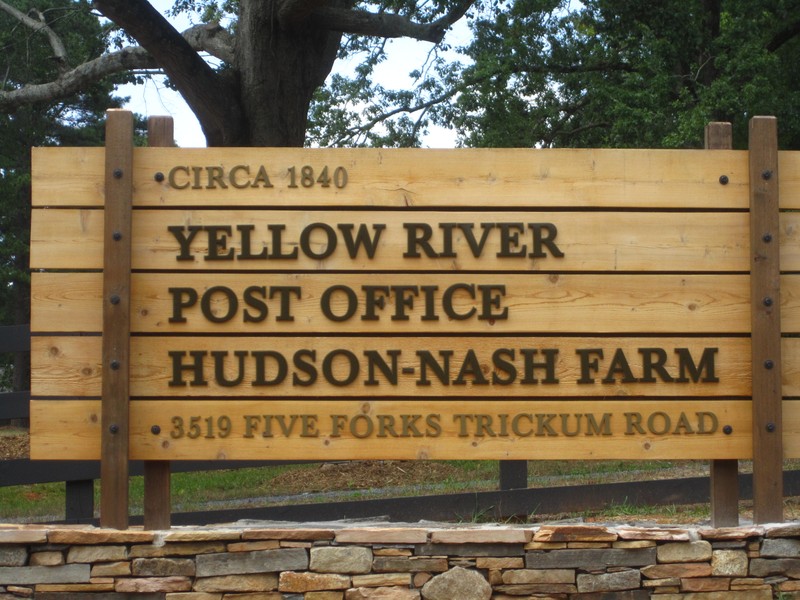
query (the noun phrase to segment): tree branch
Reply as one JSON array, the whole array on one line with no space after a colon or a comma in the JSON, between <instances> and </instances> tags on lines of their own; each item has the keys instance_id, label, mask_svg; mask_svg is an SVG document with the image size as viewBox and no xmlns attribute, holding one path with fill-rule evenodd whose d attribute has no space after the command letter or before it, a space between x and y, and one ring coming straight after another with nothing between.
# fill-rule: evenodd
<instances>
[{"instance_id":1,"label":"tree branch","mask_svg":"<svg viewBox=\"0 0 800 600\"><path fill-rule=\"evenodd\" d=\"M769 42L765 48L770 52L774 52L782 46L800 33L800 21L795 22L790 24L775 35Z\"/></svg>"},{"instance_id":2,"label":"tree branch","mask_svg":"<svg viewBox=\"0 0 800 600\"><path fill-rule=\"evenodd\" d=\"M24 25L35 32L45 32L54 55L53 57L58 65L59 72L65 71L67 67L67 53L64 45L60 38L47 24L43 15L40 11L36 10L37 19L33 19L26 14L0 0L0 9L19 21Z\"/></svg>"},{"instance_id":3,"label":"tree branch","mask_svg":"<svg viewBox=\"0 0 800 600\"><path fill-rule=\"evenodd\" d=\"M211 67L202 59L183 36L171 26L169 22L145 0L94 0L93 4L106 16L131 35L150 53L170 78L199 120L209 145L235 145L244 138L244 119L238 99L232 86L215 73Z\"/></svg>"},{"instance_id":4,"label":"tree branch","mask_svg":"<svg viewBox=\"0 0 800 600\"><path fill-rule=\"evenodd\" d=\"M63 72L57 80L43 84L27 85L17 89L6 91L0 91L0 111L9 112L23 105L30 103L53 101L79 92L90 85L106 77L128 71L139 69L160 69L160 66L147 51L140 47L129 47L116 52L104 55ZM196 25L182 33L194 50L207 52L223 61L230 61L233 56L233 39L227 31L217 25Z\"/></svg>"},{"instance_id":5,"label":"tree branch","mask_svg":"<svg viewBox=\"0 0 800 600\"><path fill-rule=\"evenodd\" d=\"M31 103L51 101L66 97L79 92L90 84L99 81L108 76L132 69L151 68L158 68L157 64L143 48L126 48L118 52L100 57L82 64L75 68L66 72L55 81L43 84L29 85L9 91L0 91L0 111L9 112L20 106Z\"/></svg>"},{"instance_id":6,"label":"tree branch","mask_svg":"<svg viewBox=\"0 0 800 600\"><path fill-rule=\"evenodd\" d=\"M436 44L441 42L448 28L462 17L475 0L463 0L454 10L431 23L416 23L400 15L391 13L373 13L361 10L350 10L327 6L318 6L309 10L309 20L317 26L346 33L388 38L407 37ZM300 0L294 0L293 4L304 4L308 10L308 3L304 3Z\"/></svg>"}]
</instances>

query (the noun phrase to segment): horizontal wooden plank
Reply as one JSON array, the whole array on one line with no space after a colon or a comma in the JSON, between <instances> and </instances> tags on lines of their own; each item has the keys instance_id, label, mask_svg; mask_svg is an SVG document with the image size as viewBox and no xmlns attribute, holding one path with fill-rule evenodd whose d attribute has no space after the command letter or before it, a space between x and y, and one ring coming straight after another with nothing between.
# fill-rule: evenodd
<instances>
[{"instance_id":1,"label":"horizontal wooden plank","mask_svg":"<svg viewBox=\"0 0 800 600\"><path fill-rule=\"evenodd\" d=\"M135 210L133 221L133 268L147 270L361 270L378 271L417 270L490 271L630 271L717 272L749 270L748 217L746 213L556 212L396 212L392 211L152 210ZM33 211L31 267L49 269L102 269L103 210L77 209L38 209ZM800 215L785 213L782 226L782 256L785 270L800 269ZM350 249L362 228L368 240L375 240L374 253L366 243Z\"/></svg>"},{"instance_id":2,"label":"horizontal wooden plank","mask_svg":"<svg viewBox=\"0 0 800 600\"><path fill-rule=\"evenodd\" d=\"M748 458L752 454L750 401L578 401L574 402L476 401L425 401L414 403L413 399L372 401L343 399L335 401L284 400L280 401L132 401L130 459L157 460L242 460L291 458L312 460L371 459L702 459ZM99 454L99 401L32 401L32 452L32 458L93 459Z\"/></svg>"},{"instance_id":3,"label":"horizontal wooden plank","mask_svg":"<svg viewBox=\"0 0 800 600\"><path fill-rule=\"evenodd\" d=\"M595 149L460 149L450 150L414 149L211 148L205 149L135 148L134 153L135 206L228 206L232 205L297 207L302 206L468 207L544 207L548 206L746 208L748 185L747 153L742 151ZM33 202L35 206L102 206L102 169L104 150L83 148L35 148L33 154ZM302 185L302 167L312 167L315 180L327 165L331 178L337 168L347 169L347 186ZM209 181L208 167L219 169L225 179L232 169L240 165L248 167L250 176L241 169L234 177L237 187L229 183L225 189ZM263 165L272 187L248 187ZM181 169L173 179L182 189L171 188L169 173L175 166ZM194 168L199 168L199 189L194 189ZM291 187L290 168L294 169L296 187ZM722 174L728 177L727 186L719 183ZM162 182L156 180L157 172L166 176Z\"/></svg>"},{"instance_id":4,"label":"horizontal wooden plank","mask_svg":"<svg viewBox=\"0 0 800 600\"><path fill-rule=\"evenodd\" d=\"M788 210L786 209L795 210L800 209L800 152L796 151L778 151L779 189L779 201L781 209Z\"/></svg>"},{"instance_id":5,"label":"horizontal wooden plank","mask_svg":"<svg viewBox=\"0 0 800 600\"><path fill-rule=\"evenodd\" d=\"M748 338L538 338L524 337L413 338L338 337L245 338L135 337L131 340L131 394L135 397L238 396L311 397L439 396L443 397L496 396L511 398L669 396L673 397L726 396L750 396L750 344ZM98 337L44 336L33 338L32 369L35 396L99 397L101 380L100 341ZM786 385L798 386L800 374L794 373ZM787 340L787 345L800 346L800 340Z\"/></svg>"},{"instance_id":6,"label":"horizontal wooden plank","mask_svg":"<svg viewBox=\"0 0 800 600\"><path fill-rule=\"evenodd\" d=\"M745 333L750 329L748 275L620 275L490 274L387 274L380 277L343 274L165 274L135 273L132 277L132 331L160 333L406 333L614 333ZM32 332L100 332L101 273L34 273L32 280ZM363 286L393 286L391 290L373 292L377 299L370 308ZM800 297L785 296L784 310L794 310ZM245 291L252 286L266 289L252 291L247 301ZM385 308L379 307L385 294Z\"/></svg>"}]
</instances>

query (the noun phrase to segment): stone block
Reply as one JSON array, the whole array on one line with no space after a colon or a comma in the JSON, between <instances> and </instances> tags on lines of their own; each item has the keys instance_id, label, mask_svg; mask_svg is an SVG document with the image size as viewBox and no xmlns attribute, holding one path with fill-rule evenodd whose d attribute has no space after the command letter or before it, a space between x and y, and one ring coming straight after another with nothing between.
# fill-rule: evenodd
<instances>
[{"instance_id":1,"label":"stone block","mask_svg":"<svg viewBox=\"0 0 800 600\"><path fill-rule=\"evenodd\" d=\"M41 529L0 529L0 544L42 544L47 543L47 535L45 530Z\"/></svg>"},{"instance_id":2,"label":"stone block","mask_svg":"<svg viewBox=\"0 0 800 600\"><path fill-rule=\"evenodd\" d=\"M90 566L86 564L73 564L71 565L49 566L7 567L0 567L0 585L18 585L64 583L88 583L90 578Z\"/></svg>"},{"instance_id":3,"label":"stone block","mask_svg":"<svg viewBox=\"0 0 800 600\"><path fill-rule=\"evenodd\" d=\"M300 573L296 572L286 571L281 573L279 577L278 588L280 592L295 592L302 593L310 591L335 590L344 590L350 587L350 577L343 575L333 574L310 573L306 572Z\"/></svg>"},{"instance_id":4,"label":"stone block","mask_svg":"<svg viewBox=\"0 0 800 600\"><path fill-rule=\"evenodd\" d=\"M135 545L130 548L129 554L129 558L150 558L174 556L193 556L205 554L220 553L225 552L226 547L224 542L191 542L179 543L166 543L162 545Z\"/></svg>"},{"instance_id":5,"label":"stone block","mask_svg":"<svg viewBox=\"0 0 800 600\"><path fill-rule=\"evenodd\" d=\"M795 558L800 557L800 540L796 539L776 538L771 539L764 539L761 545L760 552L760 556L764 558Z\"/></svg>"},{"instance_id":6,"label":"stone block","mask_svg":"<svg viewBox=\"0 0 800 600\"><path fill-rule=\"evenodd\" d=\"M656 548L627 549L590 549L586 550L570 549L551 552L530 552L525 555L525 563L527 568L540 569L565 568L578 568L586 570L601 570L611 567L636 567L656 564Z\"/></svg>"},{"instance_id":7,"label":"stone block","mask_svg":"<svg viewBox=\"0 0 800 600\"><path fill-rule=\"evenodd\" d=\"M308 568L308 554L306 550L290 548L236 553L219 553L196 556L196 577L207 577L238 574L275 572L294 570L304 570Z\"/></svg>"},{"instance_id":8,"label":"stone block","mask_svg":"<svg viewBox=\"0 0 800 600\"><path fill-rule=\"evenodd\" d=\"M753 558L750 562L750 575L756 577L766 577L772 575L784 575L793 579L800 579L800 559L788 558L775 559Z\"/></svg>"},{"instance_id":9,"label":"stone block","mask_svg":"<svg viewBox=\"0 0 800 600\"><path fill-rule=\"evenodd\" d=\"M352 529L344 529L340 530L335 533L335 541L340 544L349 543L380 544L425 544L428 540L428 530L419 528L356 528Z\"/></svg>"},{"instance_id":10,"label":"stone block","mask_svg":"<svg viewBox=\"0 0 800 600\"><path fill-rule=\"evenodd\" d=\"M172 592L166 594L165 600L222 600L222 593L190 592Z\"/></svg>"},{"instance_id":11,"label":"stone block","mask_svg":"<svg viewBox=\"0 0 800 600\"><path fill-rule=\"evenodd\" d=\"M28 554L25 547L8 545L4 546L0 546L0 567L13 567L24 566L28 559Z\"/></svg>"},{"instance_id":12,"label":"stone block","mask_svg":"<svg viewBox=\"0 0 800 600\"><path fill-rule=\"evenodd\" d=\"M657 596L658 600L772 600L772 594L770 590L755 590L753 591L729 591L707 592L696 592L668 594L660 594Z\"/></svg>"},{"instance_id":13,"label":"stone block","mask_svg":"<svg viewBox=\"0 0 800 600\"><path fill-rule=\"evenodd\" d=\"M155 577L184 576L193 577L195 574L195 561L187 558L137 558L132 561L131 568L132 575L136 577Z\"/></svg>"},{"instance_id":14,"label":"stone block","mask_svg":"<svg viewBox=\"0 0 800 600\"><path fill-rule=\"evenodd\" d=\"M373 561L373 571L378 573L393 572L443 572L448 570L448 562L446 558L438 557L375 557Z\"/></svg>"},{"instance_id":15,"label":"stone block","mask_svg":"<svg viewBox=\"0 0 800 600\"><path fill-rule=\"evenodd\" d=\"M244 541L251 540L296 540L305 541L328 540L333 540L335 535L334 530L322 529L293 529L270 528L266 529L255 529L243 531L241 539Z\"/></svg>"},{"instance_id":16,"label":"stone block","mask_svg":"<svg viewBox=\"0 0 800 600\"><path fill-rule=\"evenodd\" d=\"M186 592L192 590L192 584L190 578L186 577L150 577L146 578L121 578L116 580L114 591L122 593L155 593L178 592Z\"/></svg>"},{"instance_id":17,"label":"stone block","mask_svg":"<svg viewBox=\"0 0 800 600\"><path fill-rule=\"evenodd\" d=\"M430 539L431 543L436 544L463 544L467 543L482 544L524 544L531 541L532 534L531 530L513 529L489 528L491 529L466 529L436 530L431 532Z\"/></svg>"},{"instance_id":18,"label":"stone block","mask_svg":"<svg viewBox=\"0 0 800 600\"><path fill-rule=\"evenodd\" d=\"M53 529L48 531L47 536L48 541L53 544L75 544L79 545L84 544L90 545L109 544L152 543L156 537L154 533L134 529L124 530L89 528L75 528Z\"/></svg>"},{"instance_id":19,"label":"stone block","mask_svg":"<svg viewBox=\"0 0 800 600\"><path fill-rule=\"evenodd\" d=\"M261 540L263 541L240 542L228 543L227 548L228 552L244 552L260 550L276 549L280 547L280 542L277 540Z\"/></svg>"},{"instance_id":20,"label":"stone block","mask_svg":"<svg viewBox=\"0 0 800 600\"><path fill-rule=\"evenodd\" d=\"M126 576L131 575L131 563L126 561L122 562L104 563L91 566L91 576L96 577L111 576L109 577Z\"/></svg>"},{"instance_id":21,"label":"stone block","mask_svg":"<svg viewBox=\"0 0 800 600\"><path fill-rule=\"evenodd\" d=\"M205 529L192 529L186 530L176 529L165 532L162 539L166 542L192 542L215 541L237 541L241 539L242 532L239 530L234 530L211 528Z\"/></svg>"},{"instance_id":22,"label":"stone block","mask_svg":"<svg viewBox=\"0 0 800 600\"><path fill-rule=\"evenodd\" d=\"M353 575L351 579L351 583L354 588L379 587L392 587L401 586L410 587L412 580L412 575L409 573L383 573L381 574L375 574Z\"/></svg>"},{"instance_id":23,"label":"stone block","mask_svg":"<svg viewBox=\"0 0 800 600\"><path fill-rule=\"evenodd\" d=\"M312 591L304 594L304 600L342 600L344 596L344 593L340 591Z\"/></svg>"},{"instance_id":24,"label":"stone block","mask_svg":"<svg viewBox=\"0 0 800 600\"><path fill-rule=\"evenodd\" d=\"M711 565L712 567L712 576L744 577L748 575L749 558L744 550L723 550L713 550Z\"/></svg>"},{"instance_id":25,"label":"stone block","mask_svg":"<svg viewBox=\"0 0 800 600\"><path fill-rule=\"evenodd\" d=\"M34 594L34 590L30 587L8 586L6 591L12 594L16 597L27 598L32 598Z\"/></svg>"},{"instance_id":26,"label":"stone block","mask_svg":"<svg viewBox=\"0 0 800 600\"><path fill-rule=\"evenodd\" d=\"M107 592L114 592L114 582L99 583L92 583L58 584L36 584L35 591L36 597L41 593L86 594L91 594Z\"/></svg>"},{"instance_id":27,"label":"stone block","mask_svg":"<svg viewBox=\"0 0 800 600\"><path fill-rule=\"evenodd\" d=\"M676 577L680 578L703 577L708 577L712 575L710 563L687 563L685 564L662 564L646 566L641 569L641 574L648 579L659 579Z\"/></svg>"},{"instance_id":28,"label":"stone block","mask_svg":"<svg viewBox=\"0 0 800 600\"><path fill-rule=\"evenodd\" d=\"M427 556L453 556L470 557L493 556L505 557L510 556L523 556L525 547L521 544L510 545L510 544L473 544L428 544L415 546L415 554Z\"/></svg>"},{"instance_id":29,"label":"stone block","mask_svg":"<svg viewBox=\"0 0 800 600\"><path fill-rule=\"evenodd\" d=\"M753 526L749 527L728 527L705 529L697 530L702 539L713 540L745 540L749 538L760 537L764 535L765 531L764 527L758 526Z\"/></svg>"},{"instance_id":30,"label":"stone block","mask_svg":"<svg viewBox=\"0 0 800 600\"><path fill-rule=\"evenodd\" d=\"M534 598L548 597L566 598L568 594L577 594L577 589L576 584L504 584L493 587L495 593L506 594L517 597L522 596L528 596ZM582 596L580 600L585 600Z\"/></svg>"},{"instance_id":31,"label":"stone block","mask_svg":"<svg viewBox=\"0 0 800 600\"><path fill-rule=\"evenodd\" d=\"M690 541L691 537L689 531L685 529L675 528L626 527L616 527L615 531L621 540L654 541Z\"/></svg>"},{"instance_id":32,"label":"stone block","mask_svg":"<svg viewBox=\"0 0 800 600\"><path fill-rule=\"evenodd\" d=\"M519 570L509 570L502 573L502 582L505 584L539 584L554 583L559 584L566 583L571 584L575 583L575 571L567 569L536 570L532 569L521 569Z\"/></svg>"},{"instance_id":33,"label":"stone block","mask_svg":"<svg viewBox=\"0 0 800 600\"><path fill-rule=\"evenodd\" d=\"M685 543L677 542L667 543L657 547L657 559L659 563L673 563L696 562L702 562L711 560L712 556L712 546L708 541L702 540Z\"/></svg>"},{"instance_id":34,"label":"stone block","mask_svg":"<svg viewBox=\"0 0 800 600\"><path fill-rule=\"evenodd\" d=\"M345 592L345 600L420 600L420 591L405 588L390 587L386 588L358 588L350 589ZM306 598L309 598L307 593Z\"/></svg>"},{"instance_id":35,"label":"stone block","mask_svg":"<svg viewBox=\"0 0 800 600\"><path fill-rule=\"evenodd\" d=\"M119 545L108 546L104 545L98 545L96 546L74 546L70 548L67 554L67 563L86 563L113 562L125 560L127 557L127 546Z\"/></svg>"},{"instance_id":36,"label":"stone block","mask_svg":"<svg viewBox=\"0 0 800 600\"><path fill-rule=\"evenodd\" d=\"M480 573L474 570L456 567L446 572L435 576L422 587L422 596L427 600L466 600L489 600L492 595L492 587Z\"/></svg>"},{"instance_id":37,"label":"stone block","mask_svg":"<svg viewBox=\"0 0 800 600\"><path fill-rule=\"evenodd\" d=\"M708 578L689 578L681 580L681 591L690 592L700 592L723 591L730 589L730 579L723 577L712 577Z\"/></svg>"},{"instance_id":38,"label":"stone block","mask_svg":"<svg viewBox=\"0 0 800 600\"><path fill-rule=\"evenodd\" d=\"M330 546L326 547L318 547L310 549L310 562L309 567L311 571L325 573L360 574L365 574L370 572L372 568L373 555L370 548L355 546Z\"/></svg>"},{"instance_id":39,"label":"stone block","mask_svg":"<svg viewBox=\"0 0 800 600\"><path fill-rule=\"evenodd\" d=\"M277 589L278 581L278 576L273 573L263 573L259 574L250 574L228 575L215 577L199 578L195 580L193 591L200 592L221 592L225 593L273 591Z\"/></svg>"},{"instance_id":40,"label":"stone block","mask_svg":"<svg viewBox=\"0 0 800 600\"><path fill-rule=\"evenodd\" d=\"M607 542L612 542L618 539L617 533L605 527L576 525L577 526L544 526L539 528L533 535L533 541L542 542L596 542L600 541Z\"/></svg>"},{"instance_id":41,"label":"stone block","mask_svg":"<svg viewBox=\"0 0 800 600\"><path fill-rule=\"evenodd\" d=\"M524 559L520 557L510 557L506 558L500 557L478 557L476 560L476 567L479 569L522 569L524 566Z\"/></svg>"},{"instance_id":42,"label":"stone block","mask_svg":"<svg viewBox=\"0 0 800 600\"><path fill-rule=\"evenodd\" d=\"M65 564L64 554L59 551L44 551L42 552L35 552L30 555L29 566L53 566Z\"/></svg>"},{"instance_id":43,"label":"stone block","mask_svg":"<svg viewBox=\"0 0 800 600\"><path fill-rule=\"evenodd\" d=\"M258 592L240 593L224 594L223 600L304 600L303 595L286 595L276 591L270 592Z\"/></svg>"},{"instance_id":44,"label":"stone block","mask_svg":"<svg viewBox=\"0 0 800 600\"><path fill-rule=\"evenodd\" d=\"M639 570L628 570L615 572L596 574L579 574L577 577L577 587L578 593L604 592L613 592L636 589L640 588L641 576Z\"/></svg>"}]
</instances>

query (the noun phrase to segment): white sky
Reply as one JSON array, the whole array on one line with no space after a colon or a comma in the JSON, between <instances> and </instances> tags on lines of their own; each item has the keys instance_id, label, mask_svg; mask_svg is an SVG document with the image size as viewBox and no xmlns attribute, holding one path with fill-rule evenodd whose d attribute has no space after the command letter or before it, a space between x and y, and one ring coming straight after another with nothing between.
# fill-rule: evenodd
<instances>
[{"instance_id":1,"label":"white sky","mask_svg":"<svg viewBox=\"0 0 800 600\"><path fill-rule=\"evenodd\" d=\"M206 143L199 124L191 111L178 93L164 86L158 78L154 78L141 85L125 85L117 89L121 96L129 96L130 100L124 107L146 116L170 115L174 120L176 141L180 147L204 147ZM422 65L432 44L407 39L389 40L388 59L380 65L376 74L376 80L389 88L398 88L404 85L411 85L411 80L406 76L410 71ZM441 128L435 128L424 138L423 146L446 148L455 146L455 133ZM464 36L468 34L467 26L463 25L455 31L448 33L447 41L453 42L454 35L460 37L459 43L463 43ZM163 12L172 6L172 0L151 0L152 4L159 10ZM190 26L187 18L183 17L181 22L170 19L180 30Z\"/></svg>"}]
</instances>

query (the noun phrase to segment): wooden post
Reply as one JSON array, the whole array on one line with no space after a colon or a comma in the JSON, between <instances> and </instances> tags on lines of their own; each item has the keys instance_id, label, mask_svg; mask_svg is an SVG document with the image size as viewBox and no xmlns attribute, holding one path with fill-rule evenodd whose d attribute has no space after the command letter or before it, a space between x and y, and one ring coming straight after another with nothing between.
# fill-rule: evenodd
<instances>
[{"instance_id":1,"label":"wooden post","mask_svg":"<svg viewBox=\"0 0 800 600\"><path fill-rule=\"evenodd\" d=\"M133 142L133 119L130 111L110 110L107 114L105 160L104 263L103 279L102 396L101 471L100 525L125 530L129 523L129 462L129 396L131 225Z\"/></svg>"},{"instance_id":2,"label":"wooden post","mask_svg":"<svg viewBox=\"0 0 800 600\"><path fill-rule=\"evenodd\" d=\"M739 522L738 505L739 497L738 474L738 460L733 459L729 460L712 460L710 466L710 502L712 527L723 527L738 526ZM711 150L732 150L732 124L723 122L712 122L705 127L705 148Z\"/></svg>"},{"instance_id":3,"label":"wooden post","mask_svg":"<svg viewBox=\"0 0 800 600\"><path fill-rule=\"evenodd\" d=\"M171 469L169 461L144 461L144 530L169 529L171 524ZM155 116L148 119L148 146L153 147L168 147L174 144L174 123L172 117Z\"/></svg>"},{"instance_id":4,"label":"wooden post","mask_svg":"<svg viewBox=\"0 0 800 600\"><path fill-rule=\"evenodd\" d=\"M780 313L779 214L777 120L773 117L753 117L749 123L751 256L751 295L753 395L753 498L755 523L783 522L783 488L782 473L783 455L782 434L781 330Z\"/></svg>"}]
</instances>

